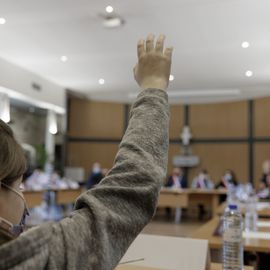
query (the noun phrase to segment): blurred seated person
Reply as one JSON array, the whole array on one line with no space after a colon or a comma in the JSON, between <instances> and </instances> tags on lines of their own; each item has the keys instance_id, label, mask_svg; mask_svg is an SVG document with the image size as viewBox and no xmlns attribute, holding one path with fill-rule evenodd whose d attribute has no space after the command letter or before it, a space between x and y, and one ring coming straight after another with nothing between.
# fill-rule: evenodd
<instances>
[{"instance_id":1,"label":"blurred seated person","mask_svg":"<svg viewBox=\"0 0 270 270\"><path fill-rule=\"evenodd\" d=\"M210 178L210 177L207 170L206 169L202 169L198 172L200 173L193 179L192 186L192 188L197 189L213 189L214 187L214 185ZM199 220L203 220L204 217L206 213L206 211L203 204L198 204L198 210L199 208L198 215Z\"/></svg>"},{"instance_id":2,"label":"blurred seated person","mask_svg":"<svg viewBox=\"0 0 270 270\"><path fill-rule=\"evenodd\" d=\"M261 181L259 185L259 190L258 188L257 194L260 199L269 199L270 197L270 174L269 174L265 176L265 181Z\"/></svg>"},{"instance_id":3,"label":"blurred seated person","mask_svg":"<svg viewBox=\"0 0 270 270\"><path fill-rule=\"evenodd\" d=\"M166 182L165 187L176 188L187 188L187 180L183 172L182 168L176 167L175 167L172 172L172 174L173 175L169 176L167 183Z\"/></svg>"},{"instance_id":4,"label":"blurred seated person","mask_svg":"<svg viewBox=\"0 0 270 270\"><path fill-rule=\"evenodd\" d=\"M106 169L105 168L103 172L100 163L97 163L97 162L93 164L92 169L92 170L89 176L86 184L86 188L89 189L100 183L100 182L104 177L107 173L108 170ZM105 175L103 174L104 172L105 174Z\"/></svg>"},{"instance_id":5,"label":"blurred seated person","mask_svg":"<svg viewBox=\"0 0 270 270\"><path fill-rule=\"evenodd\" d=\"M195 189L199 188L200 189L213 189L214 187L214 185L210 178L210 177L207 170L205 169L201 169L203 170L200 170L199 174L194 178L192 182L192 186L191 187Z\"/></svg>"},{"instance_id":6,"label":"blurred seated person","mask_svg":"<svg viewBox=\"0 0 270 270\"><path fill-rule=\"evenodd\" d=\"M264 187L267 186L267 177L270 173L270 160L265 160L262 165L262 171L263 171L260 181L263 185L264 183Z\"/></svg>"},{"instance_id":7,"label":"blurred seated person","mask_svg":"<svg viewBox=\"0 0 270 270\"><path fill-rule=\"evenodd\" d=\"M237 186L238 184L237 177L236 179L236 175L233 170L227 169L221 178L220 182L216 184L215 188L218 189L228 189L230 185Z\"/></svg>"},{"instance_id":8,"label":"blurred seated person","mask_svg":"<svg viewBox=\"0 0 270 270\"><path fill-rule=\"evenodd\" d=\"M220 182L216 184L215 188L218 189L229 189L230 186L236 187L238 184L237 178L235 172L229 169L227 169L224 173L222 177L221 178ZM225 201L226 201L227 195L220 195L220 199L219 202L221 203Z\"/></svg>"},{"instance_id":9,"label":"blurred seated person","mask_svg":"<svg viewBox=\"0 0 270 270\"><path fill-rule=\"evenodd\" d=\"M185 177L182 169L178 167L175 167L172 172L172 173L171 177L170 175L167 182L165 185L165 187L170 188L175 188L173 189L182 188L187 188L187 181L186 177ZM167 217L169 220L171 216L171 208L167 207L165 208ZM181 214L181 210L179 207L176 211L176 213L179 213L179 218L178 218L176 214L176 220L178 219L180 219Z\"/></svg>"}]
</instances>

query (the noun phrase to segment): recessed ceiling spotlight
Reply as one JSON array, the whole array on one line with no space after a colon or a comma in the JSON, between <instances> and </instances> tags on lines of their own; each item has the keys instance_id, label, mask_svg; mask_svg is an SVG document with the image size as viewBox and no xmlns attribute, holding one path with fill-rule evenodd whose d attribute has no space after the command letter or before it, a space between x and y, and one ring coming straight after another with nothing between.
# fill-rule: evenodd
<instances>
[{"instance_id":1,"label":"recessed ceiling spotlight","mask_svg":"<svg viewBox=\"0 0 270 270\"><path fill-rule=\"evenodd\" d=\"M6 23L6 19L4 18L0 18L0 24L3 25Z\"/></svg>"},{"instance_id":2,"label":"recessed ceiling spotlight","mask_svg":"<svg viewBox=\"0 0 270 270\"><path fill-rule=\"evenodd\" d=\"M60 57L62 58L60 58L62 62L66 62L68 59L68 57L64 55L62 56Z\"/></svg>"},{"instance_id":3,"label":"recessed ceiling spotlight","mask_svg":"<svg viewBox=\"0 0 270 270\"><path fill-rule=\"evenodd\" d=\"M169 78L169 81L173 81L174 79L174 75L171 74Z\"/></svg>"},{"instance_id":4,"label":"recessed ceiling spotlight","mask_svg":"<svg viewBox=\"0 0 270 270\"><path fill-rule=\"evenodd\" d=\"M114 10L112 6L107 6L106 9L107 14L108 13L112 13Z\"/></svg>"},{"instance_id":5,"label":"recessed ceiling spotlight","mask_svg":"<svg viewBox=\"0 0 270 270\"><path fill-rule=\"evenodd\" d=\"M243 46L241 47L245 49L248 48L250 45L250 43L246 41L245 41L243 42L242 42L241 46Z\"/></svg>"},{"instance_id":6,"label":"recessed ceiling spotlight","mask_svg":"<svg viewBox=\"0 0 270 270\"><path fill-rule=\"evenodd\" d=\"M247 70L245 73L246 78L247 77L249 77L253 76L253 72L251 70Z\"/></svg>"},{"instance_id":7,"label":"recessed ceiling spotlight","mask_svg":"<svg viewBox=\"0 0 270 270\"><path fill-rule=\"evenodd\" d=\"M105 84L105 80L102 78L100 78L98 82L99 82L100 85L104 85Z\"/></svg>"}]
</instances>

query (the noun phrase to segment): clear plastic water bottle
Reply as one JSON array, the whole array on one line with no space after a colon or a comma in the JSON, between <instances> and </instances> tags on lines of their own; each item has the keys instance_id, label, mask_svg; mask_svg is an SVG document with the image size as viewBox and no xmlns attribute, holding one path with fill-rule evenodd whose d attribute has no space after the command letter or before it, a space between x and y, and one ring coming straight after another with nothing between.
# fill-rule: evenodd
<instances>
[{"instance_id":1,"label":"clear plastic water bottle","mask_svg":"<svg viewBox=\"0 0 270 270\"><path fill-rule=\"evenodd\" d=\"M243 225L242 216L238 209L237 205L230 204L225 211L223 219L223 270L243 270L243 246L242 235Z\"/></svg>"},{"instance_id":2,"label":"clear plastic water bottle","mask_svg":"<svg viewBox=\"0 0 270 270\"><path fill-rule=\"evenodd\" d=\"M257 212L257 200L256 196L250 196L246 203L245 220L245 231L257 231L257 221L258 217Z\"/></svg>"}]
</instances>

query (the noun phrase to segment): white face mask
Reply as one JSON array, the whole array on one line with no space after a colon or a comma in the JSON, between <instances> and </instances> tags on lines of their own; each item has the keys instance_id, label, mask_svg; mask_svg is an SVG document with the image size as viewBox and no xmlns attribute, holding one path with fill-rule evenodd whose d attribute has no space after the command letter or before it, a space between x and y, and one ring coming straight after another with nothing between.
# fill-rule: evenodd
<instances>
[{"instance_id":1,"label":"white face mask","mask_svg":"<svg viewBox=\"0 0 270 270\"><path fill-rule=\"evenodd\" d=\"M224 176L224 178L226 182L230 182L232 179L232 175L230 173L226 173Z\"/></svg>"},{"instance_id":2,"label":"white face mask","mask_svg":"<svg viewBox=\"0 0 270 270\"><path fill-rule=\"evenodd\" d=\"M8 230L11 235L15 237L19 236L24 230L25 226L25 222L27 214L29 217L29 212L27 207L26 202L23 196L23 195L13 188L3 183L1 183L1 185L13 192L15 193L23 200L24 204L24 211L21 220L19 224L14 225L2 218L0 218L0 223L5 223L5 225L9 225L9 226Z\"/></svg>"}]
</instances>

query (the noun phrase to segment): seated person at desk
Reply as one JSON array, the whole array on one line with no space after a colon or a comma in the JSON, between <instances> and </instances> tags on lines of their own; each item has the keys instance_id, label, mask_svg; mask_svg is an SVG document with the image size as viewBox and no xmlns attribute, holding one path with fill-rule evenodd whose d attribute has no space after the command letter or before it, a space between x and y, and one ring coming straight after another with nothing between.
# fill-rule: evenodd
<instances>
[{"instance_id":1,"label":"seated person at desk","mask_svg":"<svg viewBox=\"0 0 270 270\"><path fill-rule=\"evenodd\" d=\"M233 170L227 169L221 178L220 182L216 184L215 188L218 189L229 189L230 186L232 186L236 187L238 184L237 177L236 179L236 175ZM226 201L227 195L220 195L220 203Z\"/></svg>"},{"instance_id":2,"label":"seated person at desk","mask_svg":"<svg viewBox=\"0 0 270 270\"><path fill-rule=\"evenodd\" d=\"M176 188L187 188L187 180L184 174L182 169L178 167L175 167L173 170L171 177L170 175L167 182L165 185L165 187Z\"/></svg>"},{"instance_id":3,"label":"seated person at desk","mask_svg":"<svg viewBox=\"0 0 270 270\"><path fill-rule=\"evenodd\" d=\"M208 174L207 170L203 169L201 170L200 170L199 174L194 178L192 182L192 186L191 187L195 189L199 188L200 189L213 189L214 185L210 178L209 174Z\"/></svg>"},{"instance_id":4,"label":"seated person at desk","mask_svg":"<svg viewBox=\"0 0 270 270\"><path fill-rule=\"evenodd\" d=\"M207 170L203 169L199 171L199 173L193 180L192 184L192 188L197 189L213 189L214 185L212 181L211 182L210 177ZM198 216L199 220L202 220L204 217L206 213L206 211L203 204L198 204L198 210L199 208Z\"/></svg>"},{"instance_id":5,"label":"seated person at desk","mask_svg":"<svg viewBox=\"0 0 270 270\"><path fill-rule=\"evenodd\" d=\"M261 178L260 181L258 189L257 194L260 199L269 199L270 197L270 160L265 160L262 165L262 169L263 173Z\"/></svg>"},{"instance_id":6,"label":"seated person at desk","mask_svg":"<svg viewBox=\"0 0 270 270\"><path fill-rule=\"evenodd\" d=\"M176 188L174 189L181 188L187 188L187 180L181 168L177 167L176 166L173 170L171 177L170 175L167 182L165 185L166 188ZM167 207L165 208L167 217L169 220L171 216L171 208ZM176 211L180 211L179 209Z\"/></svg>"},{"instance_id":7,"label":"seated person at desk","mask_svg":"<svg viewBox=\"0 0 270 270\"><path fill-rule=\"evenodd\" d=\"M86 184L86 188L89 189L100 183L100 182L104 177L102 173L101 165L97 162L93 164L91 172L89 176Z\"/></svg>"}]
</instances>

